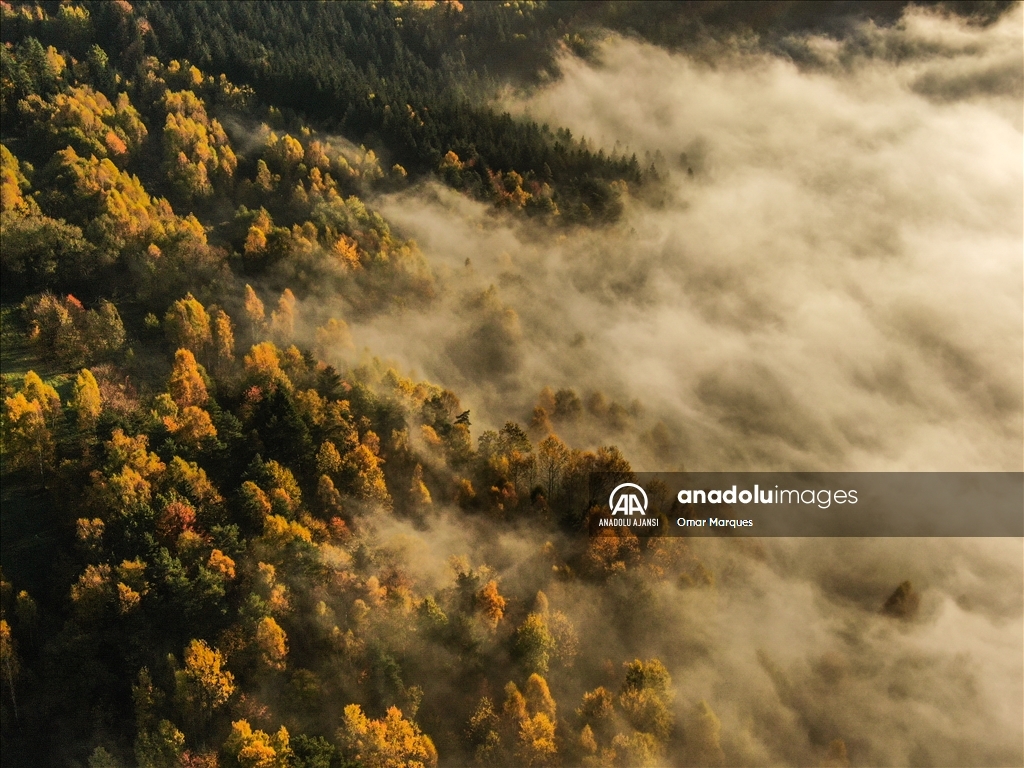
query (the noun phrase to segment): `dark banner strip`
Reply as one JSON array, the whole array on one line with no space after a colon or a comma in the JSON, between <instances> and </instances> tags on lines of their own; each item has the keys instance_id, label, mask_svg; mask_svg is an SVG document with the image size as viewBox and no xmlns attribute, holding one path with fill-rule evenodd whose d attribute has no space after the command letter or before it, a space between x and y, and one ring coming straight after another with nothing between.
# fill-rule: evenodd
<instances>
[{"instance_id":1,"label":"dark banner strip","mask_svg":"<svg viewBox=\"0 0 1024 768\"><path fill-rule=\"evenodd\" d=\"M1024 537L1024 473L602 473L591 475L588 526L592 536L627 530L638 536L880 537Z\"/></svg>"}]
</instances>

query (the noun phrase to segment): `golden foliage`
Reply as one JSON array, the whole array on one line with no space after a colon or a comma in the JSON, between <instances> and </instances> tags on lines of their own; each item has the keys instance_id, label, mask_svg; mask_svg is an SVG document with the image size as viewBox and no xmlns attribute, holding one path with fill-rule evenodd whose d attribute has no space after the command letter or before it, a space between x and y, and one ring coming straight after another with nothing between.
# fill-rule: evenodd
<instances>
[{"instance_id":1,"label":"golden foliage","mask_svg":"<svg viewBox=\"0 0 1024 768\"><path fill-rule=\"evenodd\" d=\"M234 335L233 326L230 316L224 311L219 308L213 311L211 328L213 341L216 368L222 369L234 362Z\"/></svg>"},{"instance_id":2,"label":"golden foliage","mask_svg":"<svg viewBox=\"0 0 1024 768\"><path fill-rule=\"evenodd\" d=\"M164 317L164 326L166 335L171 344L199 355L212 341L211 325L209 316L202 304L189 292L185 298L175 301Z\"/></svg>"},{"instance_id":3,"label":"golden foliage","mask_svg":"<svg viewBox=\"0 0 1024 768\"><path fill-rule=\"evenodd\" d=\"M163 134L168 177L182 195L188 198L202 198L212 194L215 181L218 186L225 186L232 182L237 165L237 160L224 129L216 119L210 120L203 103L192 91L168 92L163 99L167 113ZM194 70L201 82L201 74Z\"/></svg>"},{"instance_id":4,"label":"golden foliage","mask_svg":"<svg viewBox=\"0 0 1024 768\"><path fill-rule=\"evenodd\" d=\"M263 342L253 346L243 359L246 372L252 380L262 388L271 391L281 386L288 390L292 389L291 381L280 367L281 359L279 349L271 342Z\"/></svg>"},{"instance_id":5,"label":"golden foliage","mask_svg":"<svg viewBox=\"0 0 1024 768\"><path fill-rule=\"evenodd\" d=\"M77 415L79 428L84 431L89 431L93 429L102 411L102 399L97 381L89 369L82 369L76 378L75 385L75 393L71 403Z\"/></svg>"},{"instance_id":6,"label":"golden foliage","mask_svg":"<svg viewBox=\"0 0 1024 768\"><path fill-rule=\"evenodd\" d=\"M133 154L139 150L148 133L139 113L132 105L126 92L119 94L114 104L102 93L85 84L56 94L46 100L36 94L27 98L21 108L53 148L71 146L80 152L102 158L107 157L121 165Z\"/></svg>"},{"instance_id":7,"label":"golden foliage","mask_svg":"<svg viewBox=\"0 0 1024 768\"><path fill-rule=\"evenodd\" d=\"M389 506L391 502L382 468L383 460L378 454L379 446L379 438L371 431L367 431L362 440L345 458L346 467L351 469L356 477L356 495L363 499L376 501Z\"/></svg>"},{"instance_id":8,"label":"golden foliage","mask_svg":"<svg viewBox=\"0 0 1024 768\"><path fill-rule=\"evenodd\" d=\"M341 456L333 442L329 441L324 441L321 445L317 453L316 460L318 472L323 475L336 476L341 470L343 465Z\"/></svg>"},{"instance_id":9,"label":"golden foliage","mask_svg":"<svg viewBox=\"0 0 1024 768\"><path fill-rule=\"evenodd\" d=\"M186 406L178 416L168 416L163 418L163 422L169 431L183 444L194 448L199 446L204 440L217 437L217 431L208 412L197 406Z\"/></svg>"},{"instance_id":10,"label":"golden foliage","mask_svg":"<svg viewBox=\"0 0 1024 768\"><path fill-rule=\"evenodd\" d=\"M423 480L423 472L421 464L417 463L414 469L409 489L410 501L415 505L424 506L432 504L432 499L429 490Z\"/></svg>"},{"instance_id":11,"label":"golden foliage","mask_svg":"<svg viewBox=\"0 0 1024 768\"><path fill-rule=\"evenodd\" d=\"M0 144L0 212L10 212L21 215L25 215L38 212L38 207L32 197L26 197L24 193L29 189L29 183L23 174L18 160L6 147Z\"/></svg>"},{"instance_id":12,"label":"golden foliage","mask_svg":"<svg viewBox=\"0 0 1024 768\"><path fill-rule=\"evenodd\" d=\"M271 315L271 324L273 332L280 340L285 341L291 339L294 334L296 315L296 299L291 290L286 288L280 296L277 308Z\"/></svg>"},{"instance_id":13,"label":"golden foliage","mask_svg":"<svg viewBox=\"0 0 1024 768\"><path fill-rule=\"evenodd\" d=\"M99 618L111 603L114 596L114 589L111 578L111 567L105 564L87 566L71 589L71 597L76 613L83 618L94 619Z\"/></svg>"},{"instance_id":14,"label":"golden foliage","mask_svg":"<svg viewBox=\"0 0 1024 768\"><path fill-rule=\"evenodd\" d=\"M256 644L259 649L261 663L269 668L277 670L284 670L287 653L287 637L284 631L272 617L264 617L259 622L256 629Z\"/></svg>"},{"instance_id":15,"label":"golden foliage","mask_svg":"<svg viewBox=\"0 0 1024 768\"><path fill-rule=\"evenodd\" d=\"M245 288L244 307L247 319L249 323L251 335L255 338L263 330L265 319L265 311L263 303L250 285L246 284Z\"/></svg>"},{"instance_id":16,"label":"golden foliage","mask_svg":"<svg viewBox=\"0 0 1024 768\"><path fill-rule=\"evenodd\" d=\"M535 673L530 675L527 681L524 695L530 712L545 714L552 722L556 722L556 704L551 694L546 679Z\"/></svg>"},{"instance_id":17,"label":"golden foliage","mask_svg":"<svg viewBox=\"0 0 1024 768\"><path fill-rule=\"evenodd\" d=\"M76 197L84 201L91 201L99 213L93 224L119 241L166 242L173 238L187 237L206 244L205 230L194 216L182 218L176 216L167 200L151 198L138 178L121 171L107 158L100 159L93 155L88 158L80 157L73 148L69 147L56 153L55 157L58 168Z\"/></svg>"},{"instance_id":18,"label":"golden foliage","mask_svg":"<svg viewBox=\"0 0 1024 768\"><path fill-rule=\"evenodd\" d=\"M224 661L220 651L210 647L204 640L192 640L185 651L184 668L175 672L175 696L179 705L190 714L204 719L228 702L235 690L234 677L232 673L222 668Z\"/></svg>"},{"instance_id":19,"label":"golden foliage","mask_svg":"<svg viewBox=\"0 0 1024 768\"><path fill-rule=\"evenodd\" d=\"M148 451L148 437L143 434L132 437L126 436L121 428L116 428L112 433L111 440L105 443L108 461L108 469L113 472L128 466L144 478L150 478L163 472L167 468L156 454Z\"/></svg>"},{"instance_id":20,"label":"golden foliage","mask_svg":"<svg viewBox=\"0 0 1024 768\"><path fill-rule=\"evenodd\" d=\"M523 720L520 726L514 755L519 765L531 767L536 766L552 766L557 765L557 748L555 740L555 724L545 713L539 712L534 715Z\"/></svg>"},{"instance_id":21,"label":"golden foliage","mask_svg":"<svg viewBox=\"0 0 1024 768\"><path fill-rule=\"evenodd\" d=\"M194 462L188 462L176 455L171 461L167 473L167 481L178 491L188 498L202 511L208 511L223 503L223 498L209 479L205 471Z\"/></svg>"},{"instance_id":22,"label":"golden foliage","mask_svg":"<svg viewBox=\"0 0 1024 768\"><path fill-rule=\"evenodd\" d=\"M346 321L330 318L325 324L317 329L315 339L315 351L320 358L327 358L338 351L355 349L352 338Z\"/></svg>"},{"instance_id":23,"label":"golden foliage","mask_svg":"<svg viewBox=\"0 0 1024 768\"><path fill-rule=\"evenodd\" d=\"M506 599L499 594L496 580L490 580L477 594L477 600L482 612L491 628L496 628L501 619L503 618L506 606Z\"/></svg>"},{"instance_id":24,"label":"golden foliage","mask_svg":"<svg viewBox=\"0 0 1024 768\"><path fill-rule=\"evenodd\" d=\"M337 260L339 264L348 270L353 270L361 267L361 263L358 245L357 241L343 233L331 244L331 252Z\"/></svg>"},{"instance_id":25,"label":"golden foliage","mask_svg":"<svg viewBox=\"0 0 1024 768\"><path fill-rule=\"evenodd\" d=\"M358 704L351 704L345 707L342 725L336 735L347 757L368 768L433 768L437 763L437 753L431 738L419 730L418 726L404 718L401 711L395 707L389 708L384 718L379 720L369 719Z\"/></svg>"},{"instance_id":26,"label":"golden foliage","mask_svg":"<svg viewBox=\"0 0 1024 768\"><path fill-rule=\"evenodd\" d=\"M30 370L24 375L22 392L29 401L38 402L47 421L51 423L60 412L60 398L55 388L43 382L36 372Z\"/></svg>"},{"instance_id":27,"label":"golden foliage","mask_svg":"<svg viewBox=\"0 0 1024 768\"><path fill-rule=\"evenodd\" d=\"M283 725L274 735L269 735L261 730L253 730L247 720L242 719L232 723L231 732L224 745L224 752L234 758L240 768L288 768L291 764L292 751L289 746L289 733Z\"/></svg>"},{"instance_id":28,"label":"golden foliage","mask_svg":"<svg viewBox=\"0 0 1024 768\"><path fill-rule=\"evenodd\" d=\"M175 404L180 408L187 408L191 406L202 406L206 404L209 398L206 386L193 353L188 349L183 348L176 350L175 359L169 381L169 392Z\"/></svg>"},{"instance_id":29,"label":"golden foliage","mask_svg":"<svg viewBox=\"0 0 1024 768\"><path fill-rule=\"evenodd\" d=\"M207 562L207 567L222 574L228 580L234 579L236 575L236 565L234 560L218 549L213 549Z\"/></svg>"},{"instance_id":30,"label":"golden foliage","mask_svg":"<svg viewBox=\"0 0 1024 768\"><path fill-rule=\"evenodd\" d=\"M21 468L37 468L40 474L52 463L54 448L53 438L47 426L42 404L36 400L28 400L23 392L4 399L3 437L3 453L10 458L13 466Z\"/></svg>"}]
</instances>

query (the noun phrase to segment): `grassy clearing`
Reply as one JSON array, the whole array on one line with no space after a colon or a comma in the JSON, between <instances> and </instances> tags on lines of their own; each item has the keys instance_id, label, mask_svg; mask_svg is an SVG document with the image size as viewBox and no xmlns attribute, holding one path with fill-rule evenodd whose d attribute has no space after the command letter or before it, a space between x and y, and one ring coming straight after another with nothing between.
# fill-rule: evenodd
<instances>
[{"instance_id":1,"label":"grassy clearing","mask_svg":"<svg viewBox=\"0 0 1024 768\"><path fill-rule=\"evenodd\" d=\"M38 477L11 475L5 471L3 481L0 485L0 564L7 578L15 578L21 587L37 594L43 588L48 565L56 554L58 523L49 506L45 490L38 485ZM67 398L74 376L45 363L35 352L27 337L27 329L17 305L5 305L0 308L0 375L13 386L20 388L25 374L32 369L48 384L55 387L63 399Z\"/></svg>"},{"instance_id":2,"label":"grassy clearing","mask_svg":"<svg viewBox=\"0 0 1024 768\"><path fill-rule=\"evenodd\" d=\"M29 371L35 371L45 383L55 388L64 402L70 397L73 383L76 372L61 370L54 365L43 360L36 352L28 338L28 328L21 315L20 306L9 304L0 307L0 373L5 381L20 389L24 375Z\"/></svg>"}]
</instances>

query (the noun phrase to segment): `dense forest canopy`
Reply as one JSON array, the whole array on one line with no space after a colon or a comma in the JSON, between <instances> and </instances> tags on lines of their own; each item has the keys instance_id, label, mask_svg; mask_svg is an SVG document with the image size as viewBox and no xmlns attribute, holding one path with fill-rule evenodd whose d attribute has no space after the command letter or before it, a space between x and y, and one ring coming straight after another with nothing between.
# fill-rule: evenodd
<instances>
[{"instance_id":1,"label":"dense forest canopy","mask_svg":"<svg viewBox=\"0 0 1024 768\"><path fill-rule=\"evenodd\" d=\"M499 96L558 79L560 55L588 58L608 30L699 53L720 37L758 32L772 50L789 50L795 31L835 29L870 14L883 24L899 18L903 4L817 3L137 2L0 2L0 291L3 303L3 555L0 672L4 763L18 765L291 767L723 765L720 717L704 698L681 705L664 660L607 652L569 617L572 588L594 587L592 611L624 638L663 628L654 591L664 585L706 607L717 575L686 540L638 540L627 531L589 540L581 534L591 472L631 472L630 460L614 445L575 445L566 436L588 421L611 435L638 423L641 405L539 384L532 414L510 413L501 429L477 429L459 394L370 357L353 364L352 319L430 306L446 286L418 245L376 209L378 198L429 180L553 235L615 226L630 198L657 197L665 158L606 150L564 128L510 115ZM460 354L499 377L519 321L490 288L468 303L485 321ZM432 525L466 529L482 544L468 556L426 565L417 536ZM822 764L849 765L843 733L828 731L810 739ZM998 19L1006 3L967 4L980 23ZM641 438L656 448L668 440L663 424Z\"/></svg>"}]
</instances>

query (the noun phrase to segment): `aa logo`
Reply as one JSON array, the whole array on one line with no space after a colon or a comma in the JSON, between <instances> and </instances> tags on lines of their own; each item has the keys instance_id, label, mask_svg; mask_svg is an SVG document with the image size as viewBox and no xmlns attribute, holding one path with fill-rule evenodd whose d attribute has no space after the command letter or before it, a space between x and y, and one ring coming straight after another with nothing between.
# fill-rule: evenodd
<instances>
[{"instance_id":1,"label":"aa logo","mask_svg":"<svg viewBox=\"0 0 1024 768\"><path fill-rule=\"evenodd\" d=\"M641 487L632 483L624 483L615 487L610 494L608 503L612 516L620 512L631 517L635 511L645 516L648 505L647 495ZM635 489L637 493L623 489Z\"/></svg>"}]
</instances>

